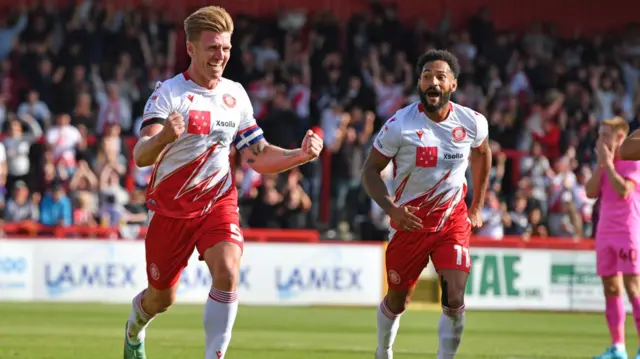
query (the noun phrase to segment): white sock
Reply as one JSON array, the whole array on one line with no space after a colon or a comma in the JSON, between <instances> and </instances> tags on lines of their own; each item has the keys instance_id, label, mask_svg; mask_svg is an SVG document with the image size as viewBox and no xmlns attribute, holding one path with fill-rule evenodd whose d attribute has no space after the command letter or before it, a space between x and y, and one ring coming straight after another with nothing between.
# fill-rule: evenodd
<instances>
[{"instance_id":1,"label":"white sock","mask_svg":"<svg viewBox=\"0 0 640 359\"><path fill-rule=\"evenodd\" d=\"M464 305L461 308L455 309L444 307L439 322L438 328L439 346L437 359L454 359L461 341L465 322Z\"/></svg>"},{"instance_id":2,"label":"white sock","mask_svg":"<svg viewBox=\"0 0 640 359\"><path fill-rule=\"evenodd\" d=\"M378 345L376 355L376 359L392 359L393 357L392 347L398 332L400 324L400 317L402 313L394 314L387 307L384 298L379 307L377 314L377 327Z\"/></svg>"},{"instance_id":3,"label":"white sock","mask_svg":"<svg viewBox=\"0 0 640 359\"><path fill-rule=\"evenodd\" d=\"M128 341L132 344L138 344L144 341L146 328L154 317L149 315L142 310L141 301L146 289L140 292L132 301L132 310L129 317L127 325L127 329Z\"/></svg>"},{"instance_id":4,"label":"white sock","mask_svg":"<svg viewBox=\"0 0 640 359\"><path fill-rule=\"evenodd\" d=\"M615 347L617 351L622 352L626 352L626 347L624 343L617 343L619 344L614 344L613 347Z\"/></svg>"},{"instance_id":5,"label":"white sock","mask_svg":"<svg viewBox=\"0 0 640 359\"><path fill-rule=\"evenodd\" d=\"M205 359L223 359L229 345L232 334L232 330L238 310L237 292L232 292L222 291L212 287L207 301L205 307L203 318L203 322L205 330Z\"/></svg>"}]
</instances>

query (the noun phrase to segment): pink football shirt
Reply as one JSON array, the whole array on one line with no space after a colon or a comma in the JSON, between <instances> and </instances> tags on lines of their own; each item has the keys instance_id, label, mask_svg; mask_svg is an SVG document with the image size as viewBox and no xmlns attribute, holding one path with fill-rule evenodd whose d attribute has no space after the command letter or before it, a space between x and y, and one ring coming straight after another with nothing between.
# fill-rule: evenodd
<instances>
[{"instance_id":1,"label":"pink football shirt","mask_svg":"<svg viewBox=\"0 0 640 359\"><path fill-rule=\"evenodd\" d=\"M614 165L616 172L625 179L635 182L637 185L634 190L626 199L621 197L617 194L612 186L606 173L603 172L601 180L600 207L600 214L597 228L596 237L600 239L616 241L629 241L629 236L633 236L640 240L640 185L640 162L636 161L631 161L615 160Z\"/></svg>"}]
</instances>

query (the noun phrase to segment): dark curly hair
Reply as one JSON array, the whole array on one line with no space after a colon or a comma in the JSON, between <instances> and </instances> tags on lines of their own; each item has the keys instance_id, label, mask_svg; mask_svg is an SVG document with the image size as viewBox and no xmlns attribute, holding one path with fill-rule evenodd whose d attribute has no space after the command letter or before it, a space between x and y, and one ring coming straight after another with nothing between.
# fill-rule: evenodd
<instances>
[{"instance_id":1,"label":"dark curly hair","mask_svg":"<svg viewBox=\"0 0 640 359\"><path fill-rule=\"evenodd\" d=\"M442 50L432 49L423 54L419 59L416 66L417 74L421 73L425 64L430 62L437 61L442 61L446 62L449 66L455 78L457 79L460 73L460 66L458 60L455 55L446 50Z\"/></svg>"}]
</instances>

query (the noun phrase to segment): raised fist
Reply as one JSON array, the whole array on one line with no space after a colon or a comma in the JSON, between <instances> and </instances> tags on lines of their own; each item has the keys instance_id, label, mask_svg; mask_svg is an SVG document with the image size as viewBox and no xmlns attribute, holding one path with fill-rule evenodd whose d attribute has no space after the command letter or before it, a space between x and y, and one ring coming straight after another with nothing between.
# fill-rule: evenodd
<instances>
[{"instance_id":1,"label":"raised fist","mask_svg":"<svg viewBox=\"0 0 640 359\"><path fill-rule=\"evenodd\" d=\"M305 156L309 160L313 160L319 156L323 148L323 141L321 137L317 134L315 134L312 130L308 130L305 137L302 142L301 149Z\"/></svg>"},{"instance_id":2,"label":"raised fist","mask_svg":"<svg viewBox=\"0 0 640 359\"><path fill-rule=\"evenodd\" d=\"M160 133L162 140L166 143L172 143L185 132L185 123L183 117L180 113L174 112L166 119L163 129Z\"/></svg>"}]
</instances>

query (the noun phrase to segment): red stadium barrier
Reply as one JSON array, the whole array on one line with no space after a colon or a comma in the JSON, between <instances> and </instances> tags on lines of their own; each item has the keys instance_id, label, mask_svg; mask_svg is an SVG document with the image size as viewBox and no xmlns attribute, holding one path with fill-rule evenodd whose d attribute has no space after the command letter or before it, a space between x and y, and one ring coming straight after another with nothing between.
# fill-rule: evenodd
<instances>
[{"instance_id":1,"label":"red stadium barrier","mask_svg":"<svg viewBox=\"0 0 640 359\"><path fill-rule=\"evenodd\" d=\"M506 236L501 240L497 240L479 236L472 236L471 241L471 247L488 247L511 248L542 249L573 250L595 250L595 241L591 239L584 239L576 240L569 238L563 238L551 237L544 239L533 238L528 241L524 241L521 237L515 236Z\"/></svg>"},{"instance_id":2,"label":"red stadium barrier","mask_svg":"<svg viewBox=\"0 0 640 359\"><path fill-rule=\"evenodd\" d=\"M49 239L53 238L64 239L80 239L84 238L101 239L116 239L120 237L118 228L83 226L53 227L46 226L33 222L22 222L20 223L8 223L2 228L9 239ZM533 238L528 241L524 241L518 236L506 236L501 240L478 236L472 236L471 241L472 247L489 247L512 248L543 249L586 250L593 250L595 242L590 239L575 240L566 238L555 238L539 239ZM320 240L319 232L314 230L252 229L243 229L243 234L246 242L313 243L369 244L377 243L370 241L330 241ZM140 240L146 233L146 226L140 230Z\"/></svg>"},{"instance_id":3,"label":"red stadium barrier","mask_svg":"<svg viewBox=\"0 0 640 359\"><path fill-rule=\"evenodd\" d=\"M85 238L100 239L116 239L120 238L119 229L99 226L69 226L65 227L57 226L45 226L35 222L28 221L17 223L4 223L3 230L7 237L11 239L49 239L53 238L62 239L81 239ZM270 229L243 229L243 234L246 242L262 242L315 243L320 242L320 237L318 231L312 230L292 230ZM139 239L143 239L146 232L146 227L141 227L139 234Z\"/></svg>"}]
</instances>

